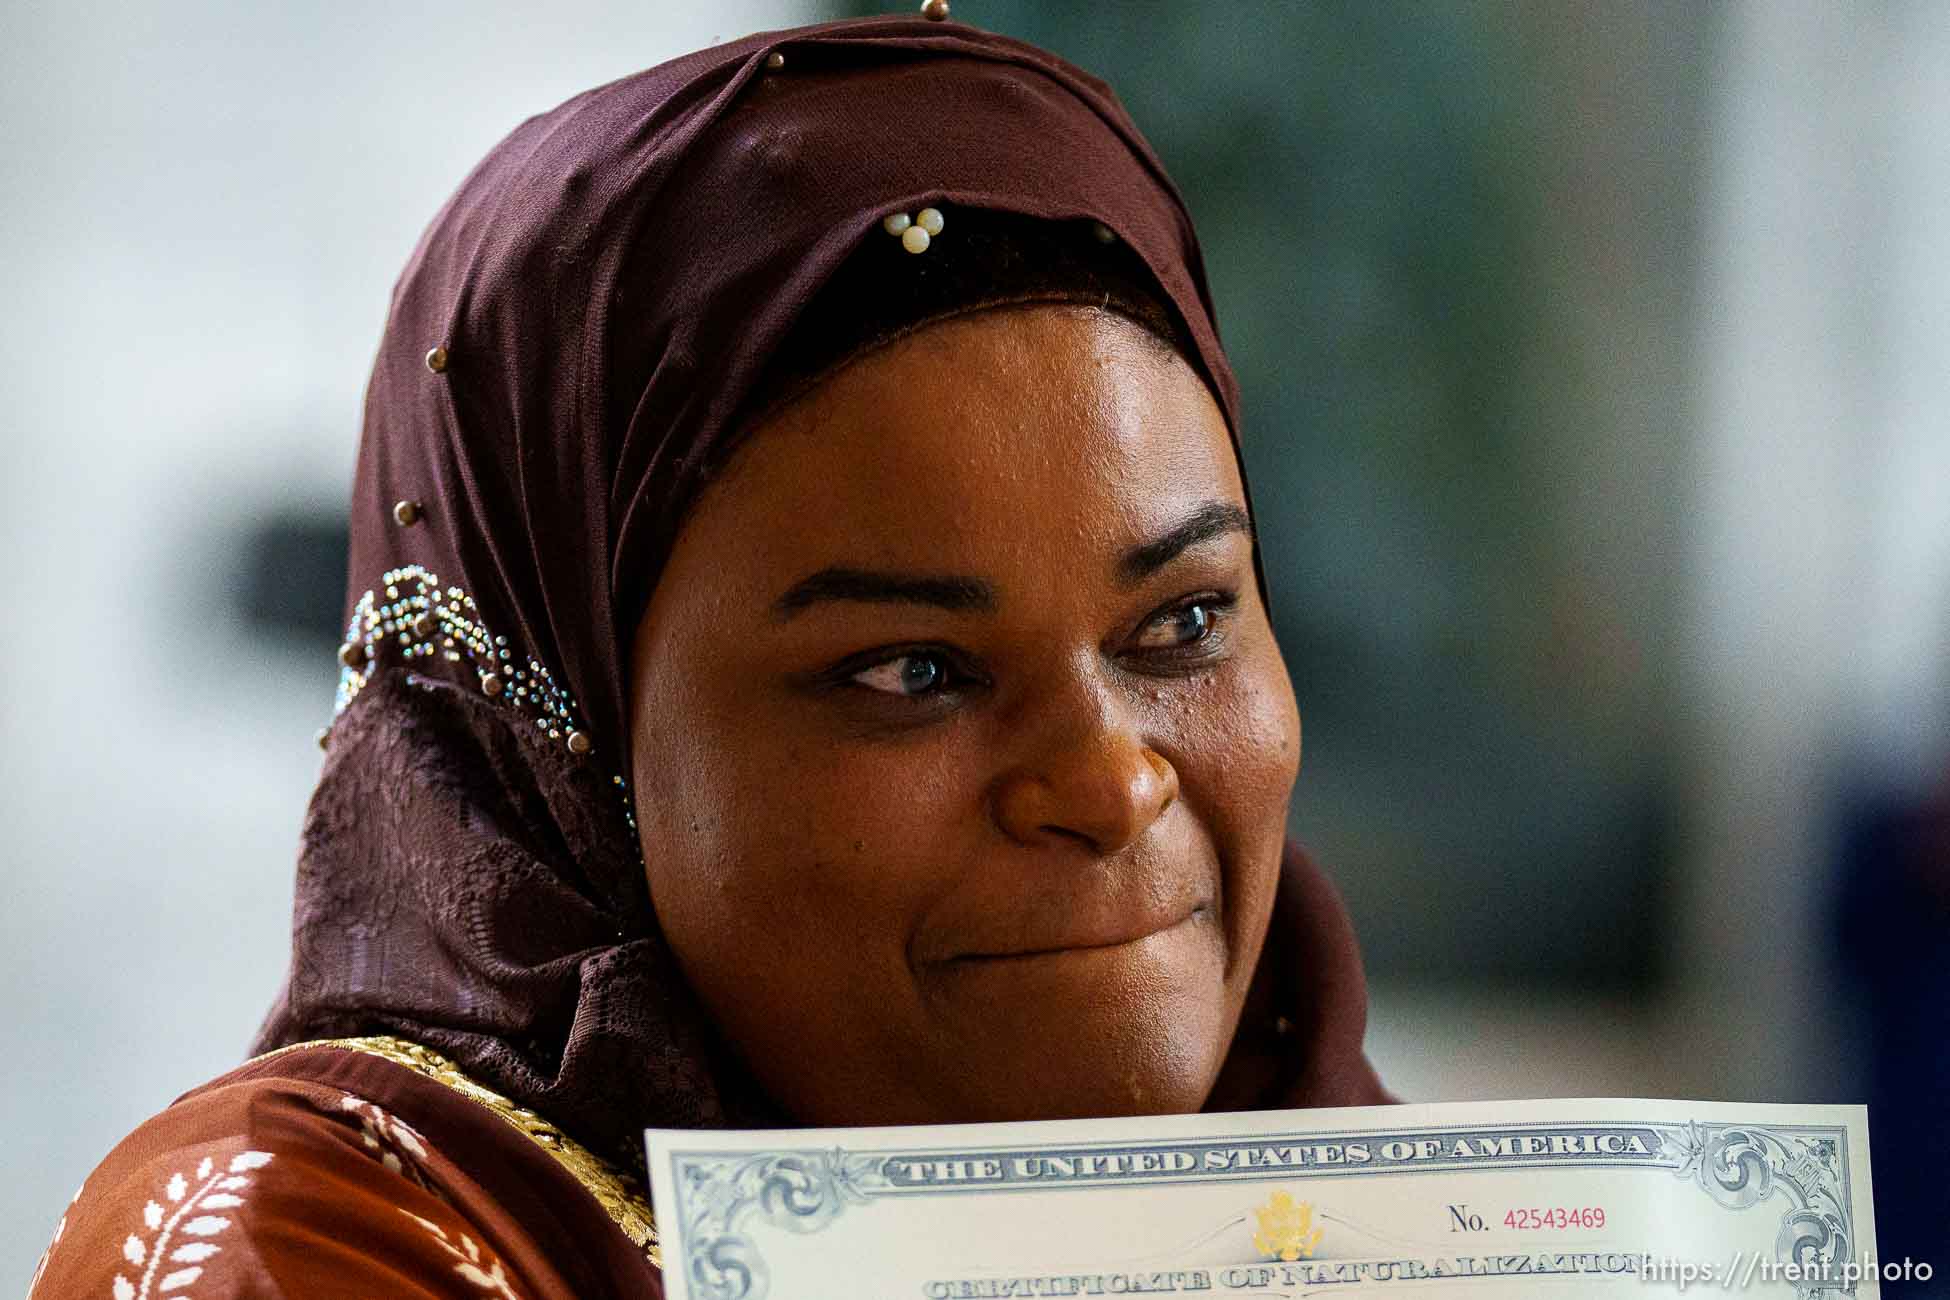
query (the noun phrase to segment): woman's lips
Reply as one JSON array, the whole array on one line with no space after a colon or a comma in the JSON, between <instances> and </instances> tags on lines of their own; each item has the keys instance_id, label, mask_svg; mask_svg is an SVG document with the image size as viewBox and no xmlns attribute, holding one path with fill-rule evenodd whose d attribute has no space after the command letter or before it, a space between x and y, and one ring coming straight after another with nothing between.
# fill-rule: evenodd
<instances>
[{"instance_id":1,"label":"woman's lips","mask_svg":"<svg viewBox=\"0 0 1950 1300\"><path fill-rule=\"evenodd\" d=\"M1127 923L1122 927L1078 932L1018 945L953 953L940 964L948 966L979 966L1093 952L1129 946L1189 924L1209 913L1209 904L1199 903L1186 912L1161 922Z\"/></svg>"}]
</instances>

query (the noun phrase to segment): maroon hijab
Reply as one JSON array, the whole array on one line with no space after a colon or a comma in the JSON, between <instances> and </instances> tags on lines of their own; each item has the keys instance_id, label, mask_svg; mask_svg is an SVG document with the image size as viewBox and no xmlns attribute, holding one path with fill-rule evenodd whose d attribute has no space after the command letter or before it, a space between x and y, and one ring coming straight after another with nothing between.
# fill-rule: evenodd
<instances>
[{"instance_id":1,"label":"maroon hijab","mask_svg":"<svg viewBox=\"0 0 1950 1300\"><path fill-rule=\"evenodd\" d=\"M586 93L523 124L485 159L436 217L398 282L369 390L352 507L348 620L339 708L300 850L291 974L256 1047L377 1030L419 1040L609 1154L635 1158L642 1126L776 1122L686 989L657 928L624 785L629 641L689 504L739 433L739 413L808 302L889 213L980 208L1110 230L1139 257L1178 316L1237 441L1238 388L1219 344L1197 242L1178 193L1106 84L1035 47L953 23L887 18L832 23L730 41ZM1217 1100L1239 1105L1353 1104L1384 1099L1360 1051L1366 1000L1351 929L1332 885L1292 852L1251 1015Z\"/></svg>"}]
</instances>

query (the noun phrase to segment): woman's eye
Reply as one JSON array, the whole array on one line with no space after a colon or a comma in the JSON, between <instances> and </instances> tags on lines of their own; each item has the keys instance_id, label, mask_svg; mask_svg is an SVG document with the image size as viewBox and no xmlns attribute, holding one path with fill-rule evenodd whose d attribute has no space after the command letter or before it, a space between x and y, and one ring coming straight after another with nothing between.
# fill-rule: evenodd
<instances>
[{"instance_id":1,"label":"woman's eye","mask_svg":"<svg viewBox=\"0 0 1950 1300\"><path fill-rule=\"evenodd\" d=\"M943 657L937 654L916 652L888 660L852 675L850 680L874 690L909 697L925 695L939 690L948 678L948 669Z\"/></svg>"},{"instance_id":2,"label":"woman's eye","mask_svg":"<svg viewBox=\"0 0 1950 1300\"><path fill-rule=\"evenodd\" d=\"M1217 597L1187 602L1161 614L1150 622L1138 635L1139 648L1168 650L1189 646L1205 640L1212 635L1216 623L1224 612L1225 602Z\"/></svg>"}]
</instances>

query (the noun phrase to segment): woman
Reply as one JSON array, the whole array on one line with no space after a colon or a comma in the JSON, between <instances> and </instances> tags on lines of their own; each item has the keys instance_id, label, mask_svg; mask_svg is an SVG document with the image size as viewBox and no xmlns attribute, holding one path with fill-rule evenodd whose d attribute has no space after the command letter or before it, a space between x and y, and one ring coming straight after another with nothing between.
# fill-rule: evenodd
<instances>
[{"instance_id":1,"label":"woman","mask_svg":"<svg viewBox=\"0 0 1950 1300\"><path fill-rule=\"evenodd\" d=\"M642 1192L642 1127L943 1122L1385 1101L1361 1053L1365 993L1338 897L1282 834L1300 749L1293 695L1269 627L1236 444L1237 394L1214 328L1195 239L1175 190L1106 87L1042 51L956 24L909 18L827 24L719 45L584 95L523 125L476 170L434 222L399 283L371 385L353 507L351 600L339 708L300 855L292 972L249 1064L183 1097L127 1138L84 1185L44 1259L36 1295L659 1295L655 1224Z\"/></svg>"}]
</instances>

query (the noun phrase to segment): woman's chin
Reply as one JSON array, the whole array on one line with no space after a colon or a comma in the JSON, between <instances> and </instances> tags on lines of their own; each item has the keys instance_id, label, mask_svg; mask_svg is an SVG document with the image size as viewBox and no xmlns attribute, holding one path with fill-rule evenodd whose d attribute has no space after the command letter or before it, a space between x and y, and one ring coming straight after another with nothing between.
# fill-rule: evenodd
<instances>
[{"instance_id":1,"label":"woman's chin","mask_svg":"<svg viewBox=\"0 0 1950 1300\"><path fill-rule=\"evenodd\" d=\"M1184 1113L1200 1110L1217 1075L1236 1015L1218 972L1182 972L1129 980L1106 979L1083 988L1051 989L1036 998L995 997L984 1016L955 1026L952 1057L933 1068L944 1122L1008 1121Z\"/></svg>"},{"instance_id":2,"label":"woman's chin","mask_svg":"<svg viewBox=\"0 0 1950 1300\"><path fill-rule=\"evenodd\" d=\"M1071 1050L1066 1059L1050 1059L1058 1053L1046 1050L1022 1061L996 1062L997 1069L972 1073L955 1082L952 1096L944 1099L940 1122L991 1122L1091 1118L1196 1112L1202 1108L1217 1072L1217 1060L1208 1062L1188 1044L1168 1044L1162 1051L1153 1043L1118 1051Z\"/></svg>"}]
</instances>

